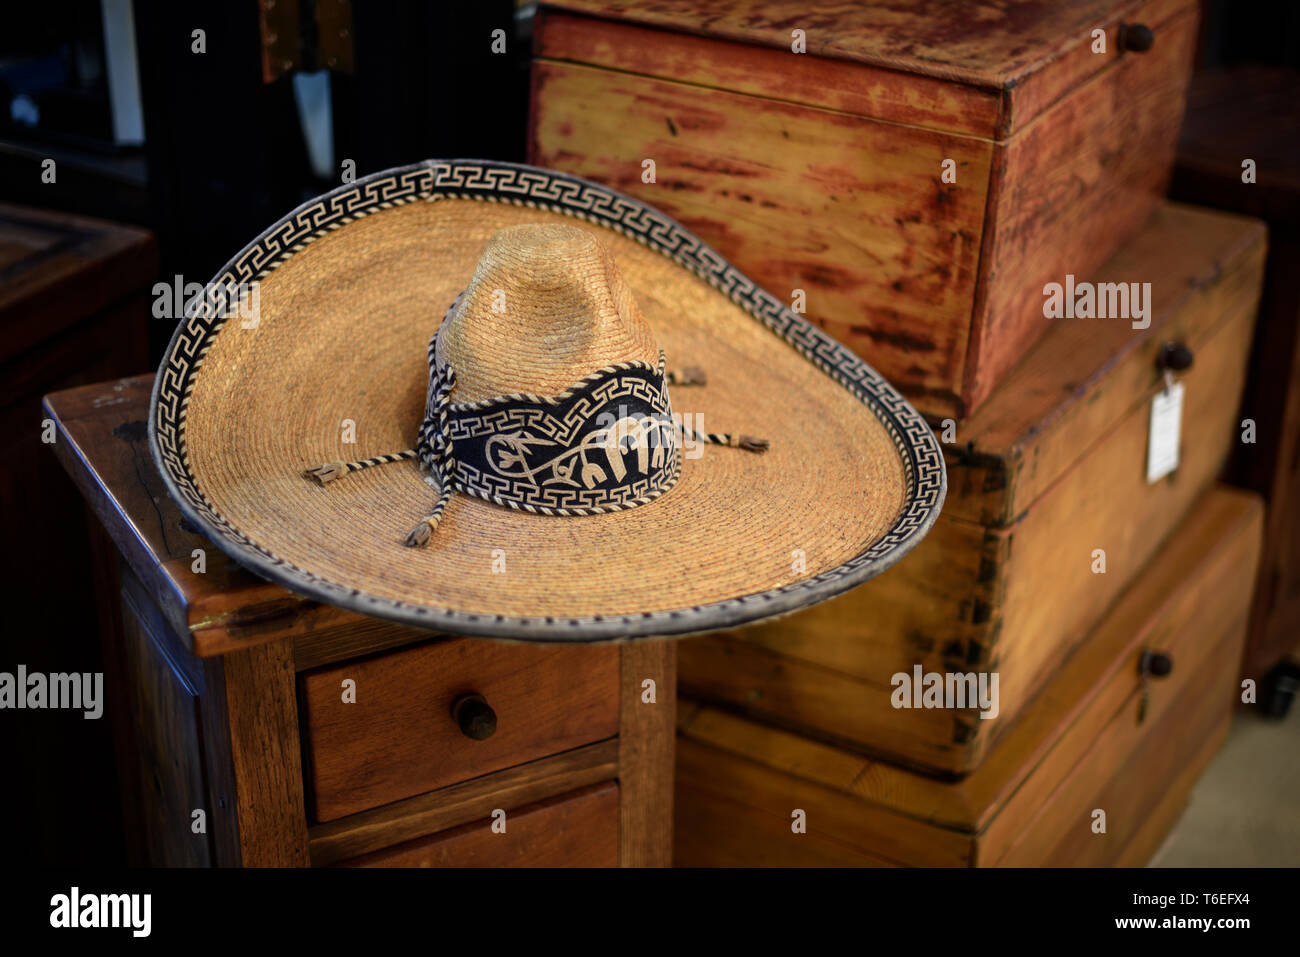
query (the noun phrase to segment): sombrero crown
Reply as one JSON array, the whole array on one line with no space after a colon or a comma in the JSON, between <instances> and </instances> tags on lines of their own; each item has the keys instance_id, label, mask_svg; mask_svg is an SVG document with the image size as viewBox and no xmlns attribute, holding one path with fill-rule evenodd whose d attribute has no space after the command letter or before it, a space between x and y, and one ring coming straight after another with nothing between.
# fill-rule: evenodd
<instances>
[{"instance_id":1,"label":"sombrero crown","mask_svg":"<svg viewBox=\"0 0 1300 957\"><path fill-rule=\"evenodd\" d=\"M673 419L668 384L701 384L704 376L692 367L677 377L666 374L666 359L606 247L591 232L566 224L529 224L503 228L491 238L465 291L453 302L428 347L430 378L424 415L415 448L355 462L327 463L304 473L322 484L367 467L414 458L436 477L440 492L432 510L403 540L408 547L426 545L439 524L453 489L509 508L549 515L588 515L623 510L653 501L675 485L682 471L682 439L761 452L769 446L762 438L698 432Z\"/></svg>"},{"instance_id":2,"label":"sombrero crown","mask_svg":"<svg viewBox=\"0 0 1300 957\"><path fill-rule=\"evenodd\" d=\"M440 365L450 364L457 372L456 402L474 402L509 393L557 394L596 369L619 362L658 363L659 347L608 249L592 232L570 224L527 224L502 228L490 239L465 290L450 309L437 337L441 345Z\"/></svg>"}]
</instances>

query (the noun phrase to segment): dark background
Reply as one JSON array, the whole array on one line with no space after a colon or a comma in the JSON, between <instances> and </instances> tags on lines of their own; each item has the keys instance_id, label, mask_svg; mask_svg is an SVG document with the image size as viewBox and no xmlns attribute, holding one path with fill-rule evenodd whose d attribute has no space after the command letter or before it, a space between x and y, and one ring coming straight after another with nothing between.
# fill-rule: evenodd
<instances>
[{"instance_id":1,"label":"dark background","mask_svg":"<svg viewBox=\"0 0 1300 957\"><path fill-rule=\"evenodd\" d=\"M297 118L290 75L265 80L259 10L254 0L134 0L135 33L146 141L142 147L119 147L112 143L104 84L92 68L101 15L97 0L7 2L0 35L0 201L78 213L147 227L158 236L161 278L203 282L261 230L301 202L340 183L337 168L345 158L355 161L356 176L437 156L524 160L531 10L510 0L358 0L350 5L352 70L331 72L336 175L320 178L312 172ZM85 722L80 713L15 711L0 714L0 752L4 758L0 819L7 824L1 856L7 863L118 864L125 860L109 721ZM102 671L96 635L75 624L95 620L85 582L57 607L35 607L20 594L7 594L10 613L0 670ZM1202 14L1201 69L1255 62L1300 68L1300 4L1207 0ZM315 0L300 0L298 47L301 69L320 68L320 37L313 32ZM42 122L32 126L10 119L11 97L33 83L40 88ZM155 319L149 334L154 359L171 335L172 321ZM41 184L40 163L47 156L58 160L59 189ZM489 36L497 28L507 33L507 53L492 54ZM191 53L191 30L206 30L206 54Z\"/></svg>"},{"instance_id":2,"label":"dark background","mask_svg":"<svg viewBox=\"0 0 1300 957\"><path fill-rule=\"evenodd\" d=\"M296 113L290 75L264 83L258 5L252 0L134 0L134 13L146 142L143 148L116 149L93 138L107 107L101 91L74 91L54 102L63 117L79 112L84 134L16 127L9 119L8 96L0 79L0 200L106 218L148 227L158 235L162 276L204 282L265 227L298 204L340 183L339 175L321 180L312 173ZM347 158L356 162L356 176L427 158L460 156L523 161L530 17L517 14L514 0L366 0L351 3L353 72L331 72L336 168ZM98 0L44 0L38 3L7 4L0 40L0 60L53 55L76 66L75 40L92 43L100 21ZM58 161L59 190L46 190L39 177L39 162L49 155ZM495 28L507 31L507 53L492 54L489 41ZM191 53L191 32L199 26L206 31L206 54ZM311 36L300 45L304 68L315 67ZM171 331L159 328L151 337L158 356ZM299 0L305 22L315 2Z\"/></svg>"}]
</instances>

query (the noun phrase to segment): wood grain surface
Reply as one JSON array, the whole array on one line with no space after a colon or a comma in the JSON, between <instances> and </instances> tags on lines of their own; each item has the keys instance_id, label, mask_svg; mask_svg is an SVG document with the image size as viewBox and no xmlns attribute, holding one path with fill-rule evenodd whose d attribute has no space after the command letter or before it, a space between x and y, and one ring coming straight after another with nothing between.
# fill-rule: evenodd
<instances>
[{"instance_id":1,"label":"wood grain surface","mask_svg":"<svg viewBox=\"0 0 1300 957\"><path fill-rule=\"evenodd\" d=\"M673 781L677 691L676 668L678 643L670 640L628 643L620 648L619 706L619 777L621 789L620 824L620 862L623 867L669 867L673 844ZM645 683L653 681L654 701L647 701L650 690Z\"/></svg>"},{"instance_id":2,"label":"wood grain surface","mask_svg":"<svg viewBox=\"0 0 1300 957\"><path fill-rule=\"evenodd\" d=\"M492 830L493 817L345 862L344 867L533 867L616 867L619 862L619 791L617 783L609 782L505 812L503 833Z\"/></svg>"},{"instance_id":3,"label":"wood grain surface","mask_svg":"<svg viewBox=\"0 0 1300 957\"><path fill-rule=\"evenodd\" d=\"M1125 321L1061 320L1003 380L994 396L957 430L956 441L946 445L950 491L944 514L991 526L1008 526L1074 465L1083 459L1162 380L1156 357L1166 341L1182 342L1200 359L1227 317L1242 313L1257 299L1266 249L1265 227L1257 220L1168 203L1089 280L1095 282L1151 282L1153 329L1140 331Z\"/></svg>"},{"instance_id":4,"label":"wood grain surface","mask_svg":"<svg viewBox=\"0 0 1300 957\"><path fill-rule=\"evenodd\" d=\"M758 4L731 0L546 0L546 6L597 17L790 51L793 28L806 33L808 55L869 65L981 87L1013 88L1037 70L1056 66L1067 52L1089 43L1092 29L1111 27L1121 20L1156 23L1169 11L1191 7L1189 0L1086 0L1070 3L1041 3L1030 0L990 0L974 11L960 0L917 0L903 4L879 1L820 4L816 10L795 0Z\"/></svg>"},{"instance_id":5,"label":"wood grain surface","mask_svg":"<svg viewBox=\"0 0 1300 957\"><path fill-rule=\"evenodd\" d=\"M632 194L681 220L779 299L792 304L797 289L805 292L807 317L869 358L877 368L914 392L943 391L959 380L965 357L992 151L991 142L941 131L885 124L856 115L570 63L539 61L534 65L535 124L532 135L535 161L591 178ZM940 182L943 160L955 161L960 188ZM645 159L655 161L655 183L642 182Z\"/></svg>"},{"instance_id":6,"label":"wood grain surface","mask_svg":"<svg viewBox=\"0 0 1300 957\"><path fill-rule=\"evenodd\" d=\"M1236 698L1235 676L1222 662L1233 660L1243 638L1249 588L1259 556L1262 510L1258 497L1221 486L1204 496L1172 539L978 769L961 781L941 781L706 706L684 705L679 726L677 855L680 863L703 864L726 863L781 863L761 837L781 824L788 832L792 808L808 812L808 836L858 850L864 863L986 865L1000 862L1043 865L1086 853L1093 863L1138 862L1130 847L1153 848L1172 820L1170 793L1184 794L1220 739ZM1165 679L1140 679L1137 664L1144 650L1164 651L1174 659L1174 670ZM1101 806L1115 825L1108 836L1084 847L1079 831L1090 837L1091 809ZM760 816L766 823L754 830L748 822ZM1148 702L1140 712L1144 683Z\"/></svg>"},{"instance_id":7,"label":"wood grain surface","mask_svg":"<svg viewBox=\"0 0 1300 957\"><path fill-rule=\"evenodd\" d=\"M1047 327L1041 312L1043 283L1089 274L1148 218L1165 190L1181 118L1198 18L1190 0L1052 5L1015 3L984 5L975 19L945 1L907 4L836 4L814 12L785 5L753 7L728 1L629 3L618 0L560 0L542 7L536 25L528 146L531 160L613 185L678 217L761 285L788 302L803 289L809 318L860 353L932 418L969 416ZM1149 25L1158 39L1147 53L1124 51L1120 36L1123 23ZM791 53L791 30L807 34L807 54ZM1105 50L1093 53L1093 29L1106 34ZM644 160L655 160L656 179L642 179ZM950 160L957 180L945 183L941 169Z\"/></svg>"},{"instance_id":8,"label":"wood grain surface","mask_svg":"<svg viewBox=\"0 0 1300 957\"><path fill-rule=\"evenodd\" d=\"M234 782L239 826L240 862L242 866L300 867L309 864L307 825L292 654L288 641L259 646L223 656L221 666L226 721L228 726L230 767Z\"/></svg>"},{"instance_id":9,"label":"wood grain surface","mask_svg":"<svg viewBox=\"0 0 1300 957\"><path fill-rule=\"evenodd\" d=\"M328 821L619 734L618 649L612 646L553 646L452 639L337 664L301 675L300 682L309 785L315 821ZM483 741L467 737L452 717L452 702L466 694L481 694L496 714L496 732ZM344 700L344 681L354 682L355 704Z\"/></svg>"},{"instance_id":10,"label":"wood grain surface","mask_svg":"<svg viewBox=\"0 0 1300 957\"><path fill-rule=\"evenodd\" d=\"M1244 636L1245 616L1239 614L1230 631L1196 660L1181 655L1176 666L1196 668L1190 679L1172 687L1178 696L1165 708L1149 710L1145 724L1138 725L1127 709L1103 731L1072 768L1068 769L1040 808L1028 808L1014 828L1014 840L1004 855L997 856L998 847L982 845L977 853L976 865L1021 866L1107 866L1114 863L1126 845L1149 828L1148 816L1183 770L1231 720L1231 708L1203 706L1206 701L1233 702L1236 677L1221 665L1238 657ZM1093 831L1093 812L1105 811L1105 832ZM1148 836L1147 841L1158 845L1161 834Z\"/></svg>"},{"instance_id":11,"label":"wood grain surface","mask_svg":"<svg viewBox=\"0 0 1300 957\"><path fill-rule=\"evenodd\" d=\"M856 69L845 69L844 64L818 56L791 56L788 47L784 50L666 30L650 33L628 21L571 16L544 6L539 9L534 27L534 55L540 58L567 61L632 74L668 78L702 87L713 87L804 106L864 116L941 131L989 136L999 121L1004 100L997 90L951 83L944 80L864 65Z\"/></svg>"},{"instance_id":12,"label":"wood grain surface","mask_svg":"<svg viewBox=\"0 0 1300 957\"><path fill-rule=\"evenodd\" d=\"M1148 54L1123 58L1062 99L1013 138L995 147L993 182L963 391L963 409L976 411L1033 342L1051 327L1042 314L1044 284L1065 281L1066 274L1087 278L1148 219L1167 191L1197 37L1195 12L1190 11L1161 27L1159 41Z\"/></svg>"},{"instance_id":13,"label":"wood grain surface","mask_svg":"<svg viewBox=\"0 0 1300 957\"><path fill-rule=\"evenodd\" d=\"M518 807L614 778L618 773L619 741L611 739L540 759L325 824L313 825L310 830L310 850L313 866L329 865L489 817L496 807Z\"/></svg>"}]
</instances>

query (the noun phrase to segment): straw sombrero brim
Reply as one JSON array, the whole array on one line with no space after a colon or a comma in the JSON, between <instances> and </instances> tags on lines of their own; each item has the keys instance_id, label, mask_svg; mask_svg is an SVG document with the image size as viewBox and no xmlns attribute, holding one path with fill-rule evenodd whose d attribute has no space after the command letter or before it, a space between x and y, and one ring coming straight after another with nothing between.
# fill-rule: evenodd
<instances>
[{"instance_id":1,"label":"straw sombrero brim","mask_svg":"<svg viewBox=\"0 0 1300 957\"><path fill-rule=\"evenodd\" d=\"M300 593L374 616L453 633L551 641L582 641L702 632L787 613L833 596L889 567L918 542L939 514L947 483L935 435L913 408L861 360L755 285L677 223L635 200L593 183L533 167L478 161L433 161L369 176L304 205L273 226L229 263L209 289L258 282L256 320L228 314L212 297L179 326L159 370L150 415L151 448L170 492L213 542L251 570ZM770 440L765 456L706 446L685 461L679 484L654 502L613 514L578 517L535 516L457 494L428 548L404 548L401 539L437 495L413 461L363 471L322 488L303 479L303 468L325 461L360 458L409 447L421 421L428 378L426 343L452 301L464 289L489 238L505 225L565 221L593 230L608 244L671 367L693 365L707 371L707 386L672 389L673 412L699 415L705 431L744 431Z\"/></svg>"}]
</instances>

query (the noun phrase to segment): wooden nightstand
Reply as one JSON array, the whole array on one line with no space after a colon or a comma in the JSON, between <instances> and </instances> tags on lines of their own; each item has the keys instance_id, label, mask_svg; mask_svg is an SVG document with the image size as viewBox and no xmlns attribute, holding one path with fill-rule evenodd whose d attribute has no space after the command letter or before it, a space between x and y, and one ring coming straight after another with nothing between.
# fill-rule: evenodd
<instances>
[{"instance_id":1,"label":"wooden nightstand","mask_svg":"<svg viewBox=\"0 0 1300 957\"><path fill-rule=\"evenodd\" d=\"M100 522L90 522L97 563L107 571L99 585L110 711L113 715L134 863L166 865L662 866L671 863L676 646L669 642L584 646L512 644L436 635L370 619L298 596L247 573L192 529L166 494L148 453L145 421L152 375L50 394L44 403L58 430L55 450ZM654 681L654 703L644 702L647 679Z\"/></svg>"}]
</instances>

